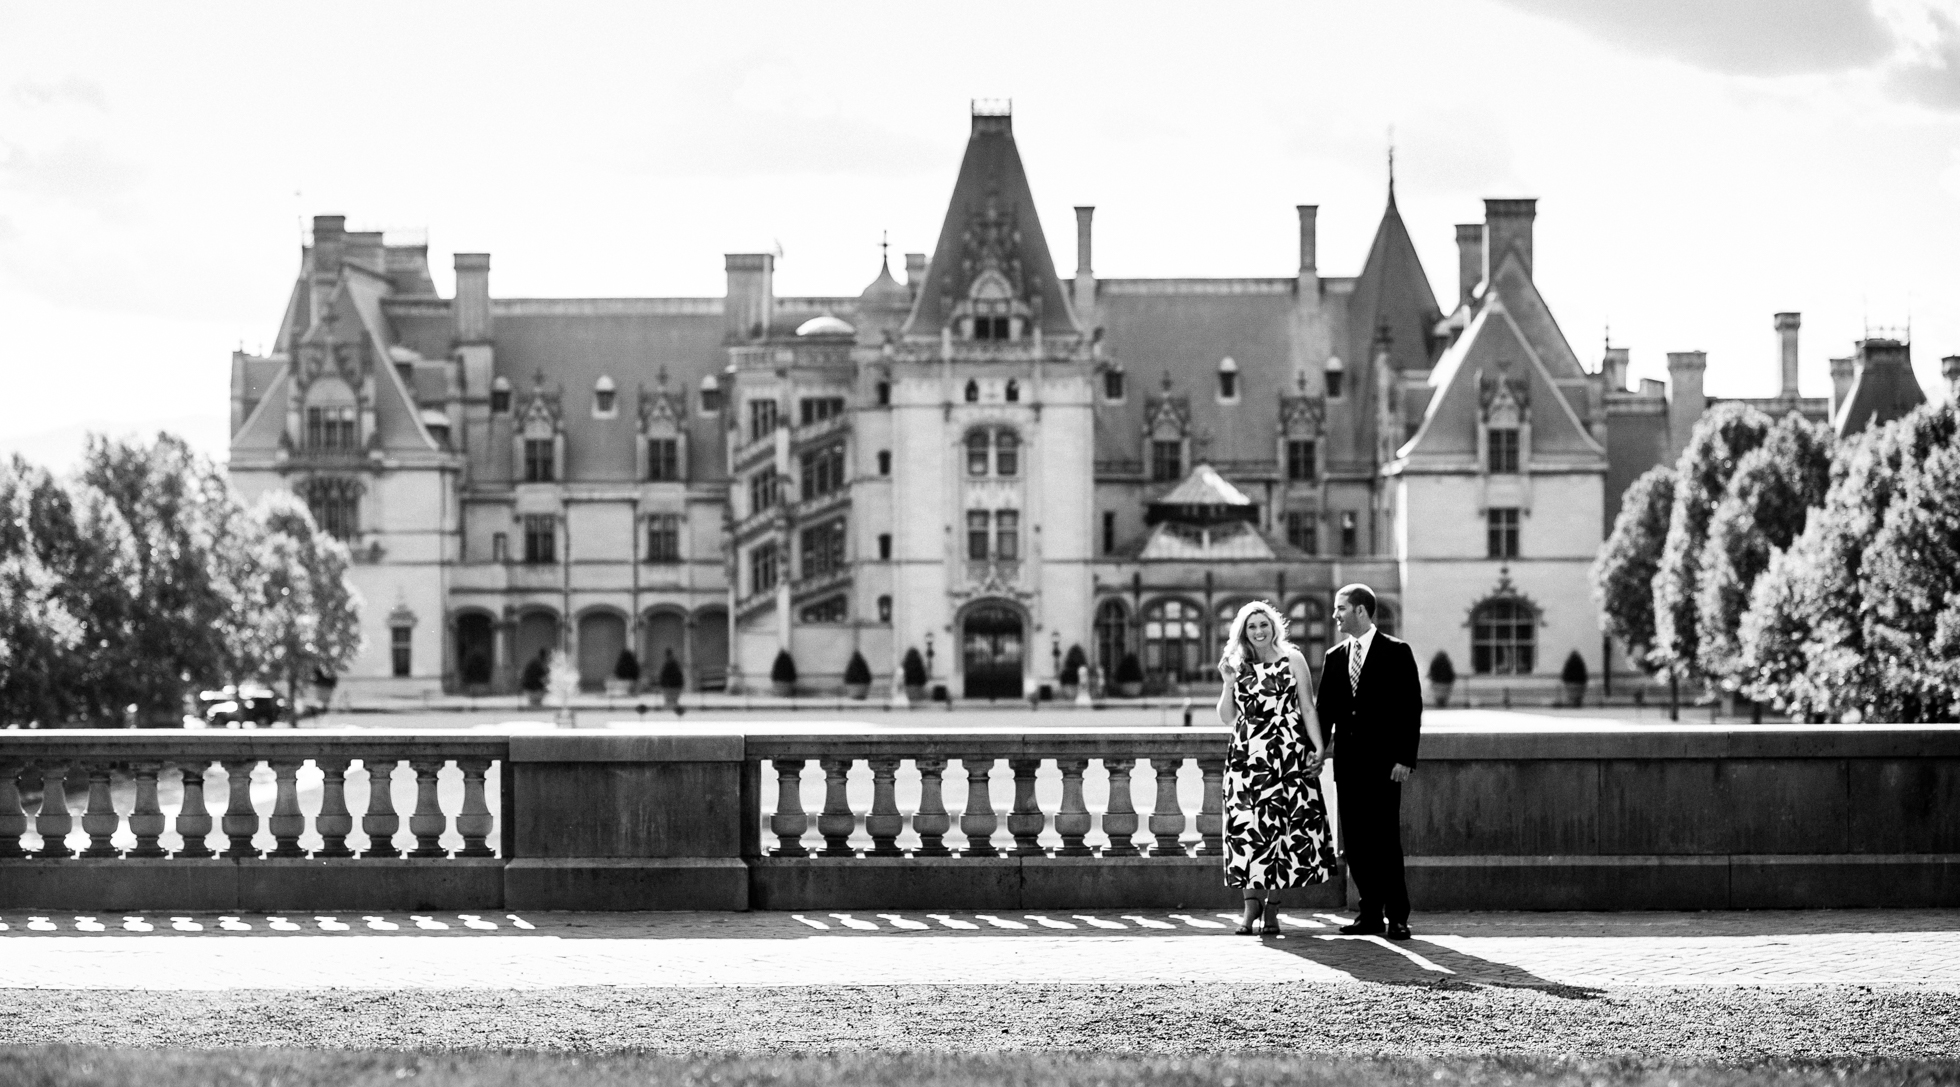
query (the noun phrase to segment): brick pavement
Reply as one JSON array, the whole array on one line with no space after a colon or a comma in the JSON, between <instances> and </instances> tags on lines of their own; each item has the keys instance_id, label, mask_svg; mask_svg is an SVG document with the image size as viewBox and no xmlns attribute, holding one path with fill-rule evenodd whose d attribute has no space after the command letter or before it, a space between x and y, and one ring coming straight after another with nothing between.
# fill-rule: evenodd
<instances>
[{"instance_id":1,"label":"brick pavement","mask_svg":"<svg viewBox=\"0 0 1960 1087\"><path fill-rule=\"evenodd\" d=\"M1960 911L1857 911L1583 914L1462 913L1417 916L1417 939L1404 944L1336 934L1339 915L1289 912L1283 939L1232 937L1230 917L1207 911L867 911L854 912L609 914L145 914L0 913L1 988L193 990L266 989L528 989L586 985L647 988L927 984L1442 983L1531 988L1857 985L1960 993Z\"/></svg>"}]
</instances>

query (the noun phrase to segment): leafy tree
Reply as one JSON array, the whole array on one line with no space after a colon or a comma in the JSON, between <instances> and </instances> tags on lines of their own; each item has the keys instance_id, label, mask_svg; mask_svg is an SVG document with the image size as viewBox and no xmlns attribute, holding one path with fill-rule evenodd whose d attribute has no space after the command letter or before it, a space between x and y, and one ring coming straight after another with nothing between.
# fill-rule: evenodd
<instances>
[{"instance_id":1,"label":"leafy tree","mask_svg":"<svg viewBox=\"0 0 1960 1087\"><path fill-rule=\"evenodd\" d=\"M631 683L637 683L641 676L641 667L639 661L629 649L622 649L615 662L612 675L616 679Z\"/></svg>"},{"instance_id":2,"label":"leafy tree","mask_svg":"<svg viewBox=\"0 0 1960 1087\"><path fill-rule=\"evenodd\" d=\"M520 674L520 688L527 691L544 691L550 672L550 664L548 650L541 650L535 657L527 663Z\"/></svg>"},{"instance_id":3,"label":"leafy tree","mask_svg":"<svg viewBox=\"0 0 1960 1087\"><path fill-rule=\"evenodd\" d=\"M344 544L317 528L306 506L289 491L273 491L264 496L252 512L255 533L251 642L246 661L249 670L286 689L290 711L297 718L299 689L320 673L337 674L350 665L361 648L360 597L349 578L350 556Z\"/></svg>"},{"instance_id":4,"label":"leafy tree","mask_svg":"<svg viewBox=\"0 0 1960 1087\"><path fill-rule=\"evenodd\" d=\"M117 662L139 711L148 717L174 722L190 689L236 677L248 662L254 638L251 608L256 600L253 522L219 467L174 436L160 433L152 445L90 436L80 480L105 494L128 526L135 553L137 592L126 656Z\"/></svg>"},{"instance_id":5,"label":"leafy tree","mask_svg":"<svg viewBox=\"0 0 1960 1087\"><path fill-rule=\"evenodd\" d=\"M1634 659L1645 662L1648 651L1655 645L1654 583L1674 504L1675 472L1670 466L1655 466L1636 479L1626 491L1611 534L1602 547L1590 570L1594 599L1599 604L1605 631L1624 645Z\"/></svg>"},{"instance_id":6,"label":"leafy tree","mask_svg":"<svg viewBox=\"0 0 1960 1087\"><path fill-rule=\"evenodd\" d=\"M901 661L904 686L913 687L922 687L927 681L927 672L923 658L916 648L909 648Z\"/></svg>"},{"instance_id":7,"label":"leafy tree","mask_svg":"<svg viewBox=\"0 0 1960 1087\"><path fill-rule=\"evenodd\" d=\"M11 465L0 462L0 724L54 723L60 716L59 678L66 666L65 659L81 642L86 625L66 606L57 572L45 561L33 527L31 484Z\"/></svg>"},{"instance_id":8,"label":"leafy tree","mask_svg":"<svg viewBox=\"0 0 1960 1087\"><path fill-rule=\"evenodd\" d=\"M772 665L771 672L772 682L780 684L793 685L797 682L797 671L795 663L788 650L785 648L780 650Z\"/></svg>"},{"instance_id":9,"label":"leafy tree","mask_svg":"<svg viewBox=\"0 0 1960 1087\"><path fill-rule=\"evenodd\" d=\"M868 663L860 652L854 651L844 671L843 682L848 685L867 685L871 683L872 678Z\"/></svg>"},{"instance_id":10,"label":"leafy tree","mask_svg":"<svg viewBox=\"0 0 1960 1087\"><path fill-rule=\"evenodd\" d=\"M124 670L133 613L136 605L135 555L130 532L113 504L101 492L83 483L58 481L44 470L16 457L12 471L28 494L28 513L38 555L56 579L56 592L65 609L82 625L74 651L50 661L51 704L45 708L44 719L72 720L114 728L133 696Z\"/></svg>"},{"instance_id":11,"label":"leafy tree","mask_svg":"<svg viewBox=\"0 0 1960 1087\"><path fill-rule=\"evenodd\" d=\"M1812 507L1821 507L1829 487L1833 441L1832 431L1793 412L1775 424L1762 445L1742 456L1710 521L1700 565L1698 666L1705 675L1733 682L1740 681L1740 626L1754 583L1768 566L1772 552L1787 548L1802 531Z\"/></svg>"},{"instance_id":12,"label":"leafy tree","mask_svg":"<svg viewBox=\"0 0 1960 1087\"><path fill-rule=\"evenodd\" d=\"M1584 686L1589 680L1588 668L1581 654L1575 649L1570 652L1562 667L1561 678L1563 683L1576 686Z\"/></svg>"},{"instance_id":13,"label":"leafy tree","mask_svg":"<svg viewBox=\"0 0 1960 1087\"><path fill-rule=\"evenodd\" d=\"M1676 490L1669 525L1654 586L1655 636L1654 651L1657 661L1688 677L1700 677L1697 651L1702 636L1698 604L1701 570L1710 521L1743 455L1761 445L1773 425L1767 415L1748 405L1728 402L1712 409L1699 420L1676 466Z\"/></svg>"},{"instance_id":14,"label":"leafy tree","mask_svg":"<svg viewBox=\"0 0 1960 1087\"><path fill-rule=\"evenodd\" d=\"M1080 684L1082 671L1087 665L1087 657L1080 644L1072 644L1064 658L1059 680L1064 686L1076 686Z\"/></svg>"},{"instance_id":15,"label":"leafy tree","mask_svg":"<svg viewBox=\"0 0 1960 1087\"><path fill-rule=\"evenodd\" d=\"M1446 652L1439 650L1433 657L1428 669L1428 678L1435 684L1454 684L1456 677L1453 662Z\"/></svg>"},{"instance_id":16,"label":"leafy tree","mask_svg":"<svg viewBox=\"0 0 1960 1087\"><path fill-rule=\"evenodd\" d=\"M685 685L685 679L682 668L674 657L672 651L668 650L658 675L658 684L664 690L681 690Z\"/></svg>"}]
</instances>

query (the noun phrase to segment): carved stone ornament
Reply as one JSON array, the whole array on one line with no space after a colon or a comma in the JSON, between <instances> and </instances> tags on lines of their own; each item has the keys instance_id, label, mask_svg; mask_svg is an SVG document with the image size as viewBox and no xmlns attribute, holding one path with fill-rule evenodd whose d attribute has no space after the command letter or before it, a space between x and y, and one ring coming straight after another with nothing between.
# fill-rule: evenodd
<instances>
[{"instance_id":1,"label":"carved stone ornament","mask_svg":"<svg viewBox=\"0 0 1960 1087\"><path fill-rule=\"evenodd\" d=\"M554 387L546 387L544 376L541 370L534 373L534 383L532 392L524 401L517 415L519 428L528 428L532 423L543 422L554 431L558 429L562 416L562 391Z\"/></svg>"},{"instance_id":2,"label":"carved stone ornament","mask_svg":"<svg viewBox=\"0 0 1960 1087\"><path fill-rule=\"evenodd\" d=\"M659 389L649 390L642 384L639 388L638 415L641 431L647 433L662 427L678 429L685 415L685 406L680 396L666 391L663 380Z\"/></svg>"},{"instance_id":3,"label":"carved stone ornament","mask_svg":"<svg viewBox=\"0 0 1960 1087\"><path fill-rule=\"evenodd\" d=\"M968 283L988 271L996 272L1010 283L1017 297L1025 297L1026 290L1020 256L1022 238L1013 208L1002 209L999 194L996 190L988 194L981 207L970 215L961 236L961 267Z\"/></svg>"},{"instance_id":4,"label":"carved stone ornament","mask_svg":"<svg viewBox=\"0 0 1960 1087\"><path fill-rule=\"evenodd\" d=\"M1170 394L1167 373L1164 395L1146 398L1145 436L1168 440L1187 436L1190 430L1191 410L1188 396Z\"/></svg>"},{"instance_id":5,"label":"carved stone ornament","mask_svg":"<svg viewBox=\"0 0 1960 1087\"><path fill-rule=\"evenodd\" d=\"M1326 409L1324 396L1290 396L1280 398L1279 411L1282 430L1286 435L1294 437L1308 437L1320 435L1324 428Z\"/></svg>"},{"instance_id":6,"label":"carved stone ornament","mask_svg":"<svg viewBox=\"0 0 1960 1087\"><path fill-rule=\"evenodd\" d=\"M1508 366L1501 366L1497 373L1480 370L1477 377L1480 407L1483 417L1487 420L1506 407L1514 408L1520 414L1528 412L1530 404L1529 382L1521 376L1513 377L1508 371Z\"/></svg>"}]
</instances>

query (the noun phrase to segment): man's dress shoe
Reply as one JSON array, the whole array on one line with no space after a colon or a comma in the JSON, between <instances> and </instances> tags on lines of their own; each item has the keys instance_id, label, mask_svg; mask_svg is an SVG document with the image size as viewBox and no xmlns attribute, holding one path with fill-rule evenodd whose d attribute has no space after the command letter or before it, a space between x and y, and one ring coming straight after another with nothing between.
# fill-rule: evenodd
<instances>
[{"instance_id":1,"label":"man's dress shoe","mask_svg":"<svg viewBox=\"0 0 1960 1087\"><path fill-rule=\"evenodd\" d=\"M1342 935L1380 935L1386 931L1380 921L1369 921L1357 920L1354 924L1340 926L1339 931Z\"/></svg>"},{"instance_id":2,"label":"man's dress shoe","mask_svg":"<svg viewBox=\"0 0 1960 1087\"><path fill-rule=\"evenodd\" d=\"M1407 922L1390 922L1387 927L1386 937L1391 940L1404 941L1411 939L1412 935Z\"/></svg>"}]
</instances>

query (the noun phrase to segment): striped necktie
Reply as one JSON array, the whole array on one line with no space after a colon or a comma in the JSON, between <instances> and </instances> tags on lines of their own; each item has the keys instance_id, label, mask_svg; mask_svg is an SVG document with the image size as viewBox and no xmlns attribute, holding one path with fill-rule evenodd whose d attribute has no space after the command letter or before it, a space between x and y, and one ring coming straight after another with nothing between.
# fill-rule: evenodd
<instances>
[{"instance_id":1,"label":"striped necktie","mask_svg":"<svg viewBox=\"0 0 1960 1087\"><path fill-rule=\"evenodd\" d=\"M1361 640L1357 638L1351 640L1348 671L1350 680L1351 692L1358 692L1358 685L1363 663L1362 651L1363 647Z\"/></svg>"}]
</instances>

